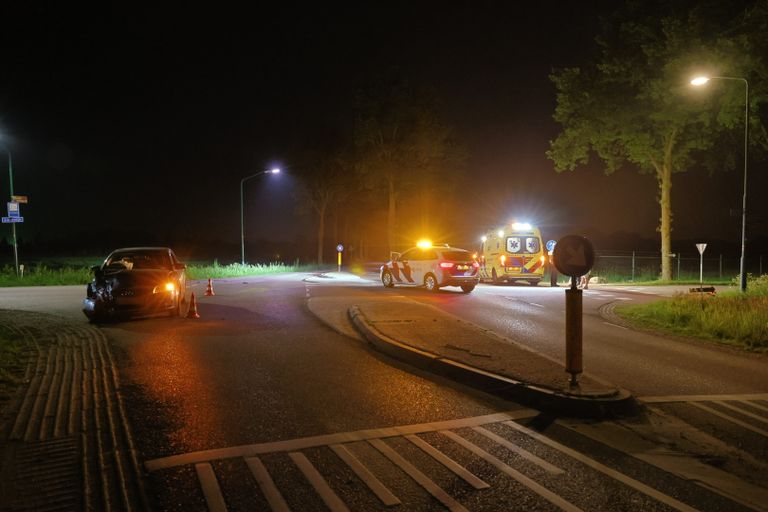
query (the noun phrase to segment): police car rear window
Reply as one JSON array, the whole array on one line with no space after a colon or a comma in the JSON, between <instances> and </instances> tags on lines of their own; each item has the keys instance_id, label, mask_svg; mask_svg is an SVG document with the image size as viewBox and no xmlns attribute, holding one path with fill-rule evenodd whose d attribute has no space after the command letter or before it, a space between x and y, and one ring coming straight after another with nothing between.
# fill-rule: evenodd
<instances>
[{"instance_id":1,"label":"police car rear window","mask_svg":"<svg viewBox=\"0 0 768 512\"><path fill-rule=\"evenodd\" d=\"M467 251L459 250L455 250L451 251L446 251L442 253L442 257L447 260L464 261L469 260L470 256Z\"/></svg>"}]
</instances>

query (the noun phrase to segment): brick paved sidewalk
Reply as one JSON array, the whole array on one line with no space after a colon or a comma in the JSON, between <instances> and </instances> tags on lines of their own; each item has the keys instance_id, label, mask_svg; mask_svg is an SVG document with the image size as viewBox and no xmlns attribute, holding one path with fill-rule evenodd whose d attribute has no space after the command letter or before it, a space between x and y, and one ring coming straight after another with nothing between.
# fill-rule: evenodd
<instances>
[{"instance_id":1,"label":"brick paved sidewalk","mask_svg":"<svg viewBox=\"0 0 768 512\"><path fill-rule=\"evenodd\" d=\"M149 510L149 504L144 491L141 472L121 395L116 365L107 340L100 329L89 324L40 313L0 310L0 330L7 336L23 339L28 357L23 383L16 394L0 412L0 511L126 510Z\"/></svg>"}]
</instances>

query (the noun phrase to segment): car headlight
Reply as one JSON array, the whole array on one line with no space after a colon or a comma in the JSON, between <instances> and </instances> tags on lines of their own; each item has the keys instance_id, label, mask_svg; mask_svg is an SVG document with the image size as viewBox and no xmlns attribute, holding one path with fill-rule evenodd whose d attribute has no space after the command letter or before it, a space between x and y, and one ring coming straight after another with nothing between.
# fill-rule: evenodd
<instances>
[{"instance_id":1,"label":"car headlight","mask_svg":"<svg viewBox=\"0 0 768 512\"><path fill-rule=\"evenodd\" d=\"M176 285L172 282L168 282L154 287L153 292L153 294L161 293L166 292L173 293L176 289Z\"/></svg>"}]
</instances>

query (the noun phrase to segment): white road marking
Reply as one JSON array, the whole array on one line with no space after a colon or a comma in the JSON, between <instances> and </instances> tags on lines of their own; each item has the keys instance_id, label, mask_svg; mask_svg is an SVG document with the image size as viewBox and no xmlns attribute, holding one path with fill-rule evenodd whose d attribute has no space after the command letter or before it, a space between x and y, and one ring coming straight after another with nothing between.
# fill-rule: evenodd
<instances>
[{"instance_id":1,"label":"white road marking","mask_svg":"<svg viewBox=\"0 0 768 512\"><path fill-rule=\"evenodd\" d=\"M379 499L384 505L389 506L399 505L402 502L374 475L357 459L357 457L344 446L339 444L329 446L352 470L369 488Z\"/></svg>"},{"instance_id":2,"label":"white road marking","mask_svg":"<svg viewBox=\"0 0 768 512\"><path fill-rule=\"evenodd\" d=\"M530 305L542 308L544 308L547 306L538 303L530 302L528 303Z\"/></svg>"},{"instance_id":3,"label":"white road marking","mask_svg":"<svg viewBox=\"0 0 768 512\"><path fill-rule=\"evenodd\" d=\"M253 475L256 481L263 493L272 511L277 512L290 512L290 509L275 484L261 460L256 457L247 457L245 461Z\"/></svg>"},{"instance_id":4,"label":"white road marking","mask_svg":"<svg viewBox=\"0 0 768 512\"><path fill-rule=\"evenodd\" d=\"M688 512L695 512L696 509L672 497L662 493L644 484L582 454L551 439L539 433L512 421L506 421L504 424L541 442L606 475L653 498L658 501L678 510Z\"/></svg>"},{"instance_id":5,"label":"white road marking","mask_svg":"<svg viewBox=\"0 0 768 512\"><path fill-rule=\"evenodd\" d=\"M692 402L689 404L698 408L741 427L766 437L768 437L768 431L764 430L714 409L710 407L697 402Z\"/></svg>"},{"instance_id":6,"label":"white road marking","mask_svg":"<svg viewBox=\"0 0 768 512\"><path fill-rule=\"evenodd\" d=\"M612 323L608 322L602 322L606 325L608 325L614 327L620 328L626 330L630 330L627 327Z\"/></svg>"},{"instance_id":7,"label":"white road marking","mask_svg":"<svg viewBox=\"0 0 768 512\"><path fill-rule=\"evenodd\" d=\"M754 414L742 408L737 407L726 402L718 401L717 404L721 406L758 421L768 424L768 418Z\"/></svg>"},{"instance_id":8,"label":"white road marking","mask_svg":"<svg viewBox=\"0 0 768 512\"><path fill-rule=\"evenodd\" d=\"M470 427L510 420L528 418L538 415L538 411L531 409L520 409L520 410L459 419L403 426L324 435L289 440L238 446L192 452L155 459L146 462L145 467L151 472L183 465L229 458L255 456L266 453L296 451L304 449L334 444L340 444L357 441L364 441L375 438L392 437L451 429Z\"/></svg>"},{"instance_id":9,"label":"white road marking","mask_svg":"<svg viewBox=\"0 0 768 512\"><path fill-rule=\"evenodd\" d=\"M757 409L763 411L768 412L768 407L762 406L762 405L742 400L738 400L737 402L745 405L749 405L749 406Z\"/></svg>"},{"instance_id":10,"label":"white road marking","mask_svg":"<svg viewBox=\"0 0 768 512\"><path fill-rule=\"evenodd\" d=\"M652 396L638 397L638 399L646 403L661 403L684 402L695 402L706 401L710 402L719 401L744 401L759 400L768 401L768 393L758 393L756 394L732 394L710 395L681 395L659 396Z\"/></svg>"},{"instance_id":11,"label":"white road marking","mask_svg":"<svg viewBox=\"0 0 768 512\"><path fill-rule=\"evenodd\" d=\"M481 489L488 488L491 486L479 478L449 457L416 435L409 435L405 438L442 464L448 469L471 485L476 489Z\"/></svg>"},{"instance_id":12,"label":"white road marking","mask_svg":"<svg viewBox=\"0 0 768 512\"><path fill-rule=\"evenodd\" d=\"M562 469L546 461L526 450L518 446L506 439L482 427L473 427L473 430L479 433L519 455L521 457L537 465L546 471L554 475L560 475L564 473Z\"/></svg>"},{"instance_id":13,"label":"white road marking","mask_svg":"<svg viewBox=\"0 0 768 512\"><path fill-rule=\"evenodd\" d=\"M297 452L290 452L289 456L314 488L324 502L332 512L349 512L348 508L344 503L329 486L323 477L311 463L304 454Z\"/></svg>"},{"instance_id":14,"label":"white road marking","mask_svg":"<svg viewBox=\"0 0 768 512\"><path fill-rule=\"evenodd\" d=\"M227 508L217 480L210 463L197 463L195 467L197 474L209 511L214 512L226 512Z\"/></svg>"},{"instance_id":15,"label":"white road marking","mask_svg":"<svg viewBox=\"0 0 768 512\"><path fill-rule=\"evenodd\" d=\"M580 509L553 492L534 481L503 462L491 454L457 434L449 431L439 431L442 434L481 458L526 487L551 503L566 511L582 511Z\"/></svg>"},{"instance_id":16,"label":"white road marking","mask_svg":"<svg viewBox=\"0 0 768 512\"><path fill-rule=\"evenodd\" d=\"M468 510L450 496L441 488L415 467L404 459L391 448L381 439L370 439L367 441L392 462L399 467L415 481L434 497L444 505L452 512L468 512Z\"/></svg>"}]
</instances>

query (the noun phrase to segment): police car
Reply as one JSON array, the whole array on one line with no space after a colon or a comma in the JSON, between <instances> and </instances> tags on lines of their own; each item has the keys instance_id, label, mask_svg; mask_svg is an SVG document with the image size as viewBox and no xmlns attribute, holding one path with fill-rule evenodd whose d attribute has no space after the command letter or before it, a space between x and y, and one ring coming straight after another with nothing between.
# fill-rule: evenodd
<instances>
[{"instance_id":1,"label":"police car","mask_svg":"<svg viewBox=\"0 0 768 512\"><path fill-rule=\"evenodd\" d=\"M460 287L464 293L470 293L475 287L479 281L479 265L468 251L446 245L433 245L427 241L420 241L417 246L402 253L392 252L392 259L383 265L380 270L380 277L384 287L392 287L396 285L419 286L424 286L427 290L435 292L441 287L452 286Z\"/></svg>"}]
</instances>

